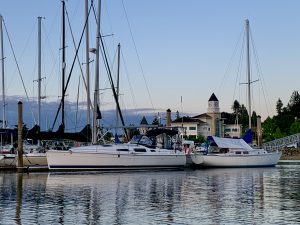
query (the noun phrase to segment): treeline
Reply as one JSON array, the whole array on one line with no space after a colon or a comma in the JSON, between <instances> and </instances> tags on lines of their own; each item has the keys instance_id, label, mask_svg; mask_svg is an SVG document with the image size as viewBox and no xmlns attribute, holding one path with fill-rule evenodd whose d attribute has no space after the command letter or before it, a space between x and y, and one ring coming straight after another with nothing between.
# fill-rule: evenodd
<instances>
[{"instance_id":1,"label":"treeline","mask_svg":"<svg viewBox=\"0 0 300 225\"><path fill-rule=\"evenodd\" d=\"M271 118L269 117L264 121L262 125L263 133L263 137L264 141L269 141L287 136L293 134L300 133L300 96L298 91L294 91L291 96L289 101L285 107L284 106L282 101L280 98L277 100L276 107L277 114Z\"/></svg>"},{"instance_id":2,"label":"treeline","mask_svg":"<svg viewBox=\"0 0 300 225\"><path fill-rule=\"evenodd\" d=\"M241 124L242 130L242 135L246 133L249 127L249 116L248 112L246 108L243 104L240 104L236 99L231 107L233 111L232 113L224 112L221 113L221 117L224 119L224 123L227 124ZM256 127L257 115L255 111L253 111L251 117L251 124L255 126L253 127Z\"/></svg>"},{"instance_id":3,"label":"treeline","mask_svg":"<svg viewBox=\"0 0 300 225\"><path fill-rule=\"evenodd\" d=\"M262 130L263 138L265 142L284 137L293 134L300 133L300 95L298 91L294 91L291 96L289 101L285 107L280 97L276 103L276 107L277 115L272 117L268 117L262 124ZM244 105L235 100L232 106L233 113L222 112L222 116L225 120L225 124L233 124L237 123L242 125L242 135L248 130L248 111ZM252 131L254 135L257 121L257 115L255 111L253 111L251 117L251 122L253 129Z\"/></svg>"}]
</instances>

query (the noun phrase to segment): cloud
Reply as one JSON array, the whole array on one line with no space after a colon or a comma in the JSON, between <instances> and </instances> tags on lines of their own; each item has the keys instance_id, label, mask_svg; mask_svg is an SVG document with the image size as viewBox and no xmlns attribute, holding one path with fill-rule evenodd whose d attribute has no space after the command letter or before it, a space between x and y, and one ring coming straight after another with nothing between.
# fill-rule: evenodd
<instances>
[{"instance_id":1,"label":"cloud","mask_svg":"<svg viewBox=\"0 0 300 225\"><path fill-rule=\"evenodd\" d=\"M29 128L33 127L37 122L38 118L38 104L36 98L31 98L28 102L25 96L10 96L6 98L6 119L9 127L14 127L18 122L18 103L20 100L23 104L23 121L27 126ZM65 101L65 122L66 130L70 132L75 131L79 131L86 125L87 121L86 102L79 102L77 107L77 102ZM126 125L139 125L144 115L150 124L152 122L155 116L159 115L163 124L165 121L165 110L148 108L139 108L135 109L122 109L123 117ZM59 105L59 100L55 101L45 101L43 100L41 104L41 130L47 130L53 128L54 121ZM101 111L103 119L101 121L101 125L106 126L116 126L116 110L113 109ZM54 126L53 130L57 130L61 122L61 111L58 115L57 120ZM91 111L91 121L93 119ZM121 125L120 118L119 120L119 125Z\"/></svg>"}]
</instances>

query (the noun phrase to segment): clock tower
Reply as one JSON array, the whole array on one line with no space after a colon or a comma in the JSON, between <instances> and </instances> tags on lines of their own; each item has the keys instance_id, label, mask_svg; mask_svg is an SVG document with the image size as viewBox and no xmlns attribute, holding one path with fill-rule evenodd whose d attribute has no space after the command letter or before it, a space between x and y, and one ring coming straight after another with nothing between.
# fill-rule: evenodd
<instances>
[{"instance_id":1,"label":"clock tower","mask_svg":"<svg viewBox=\"0 0 300 225\"><path fill-rule=\"evenodd\" d=\"M208 106L207 113L211 118L210 127L212 136L218 136L222 137L223 129L222 123L220 110L219 105L219 101L215 95L214 92L210 97L208 101Z\"/></svg>"},{"instance_id":2,"label":"clock tower","mask_svg":"<svg viewBox=\"0 0 300 225\"><path fill-rule=\"evenodd\" d=\"M210 113L219 113L220 111L219 104L219 100L217 98L214 93L213 93L209 99L208 102L208 108L207 112Z\"/></svg>"}]
</instances>

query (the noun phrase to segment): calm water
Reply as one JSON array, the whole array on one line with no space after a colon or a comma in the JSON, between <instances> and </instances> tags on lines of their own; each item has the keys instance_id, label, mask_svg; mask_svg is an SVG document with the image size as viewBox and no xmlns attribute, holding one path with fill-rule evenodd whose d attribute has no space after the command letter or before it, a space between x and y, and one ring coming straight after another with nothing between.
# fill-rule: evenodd
<instances>
[{"instance_id":1,"label":"calm water","mask_svg":"<svg viewBox=\"0 0 300 225\"><path fill-rule=\"evenodd\" d=\"M50 173L34 173L28 174L0 173L0 224L133 224L300 224L300 166L286 166L273 168L235 169L220 169L153 172L105 173L78 173L74 174Z\"/></svg>"}]
</instances>

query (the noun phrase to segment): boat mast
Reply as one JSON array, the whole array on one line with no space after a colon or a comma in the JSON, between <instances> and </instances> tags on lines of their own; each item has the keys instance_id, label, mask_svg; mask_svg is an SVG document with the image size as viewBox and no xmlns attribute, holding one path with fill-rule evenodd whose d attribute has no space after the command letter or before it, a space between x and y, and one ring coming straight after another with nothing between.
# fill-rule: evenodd
<instances>
[{"instance_id":1,"label":"boat mast","mask_svg":"<svg viewBox=\"0 0 300 225\"><path fill-rule=\"evenodd\" d=\"M5 91L5 86L4 69L4 59L5 59L4 55L3 38L3 27L2 29L3 18L1 14L0 16L0 27L1 45L1 55L2 73L2 90L3 108L3 113L2 124L2 128L5 129L6 127L6 110Z\"/></svg>"},{"instance_id":2,"label":"boat mast","mask_svg":"<svg viewBox=\"0 0 300 225\"><path fill-rule=\"evenodd\" d=\"M96 41L96 48L95 55L96 53L95 70L95 81L94 100L94 104L93 123L93 129L92 140L93 144L96 144L97 140L97 114L98 110L99 94L99 60L100 42L100 22L101 4L101 0L98 0L97 26Z\"/></svg>"},{"instance_id":3,"label":"boat mast","mask_svg":"<svg viewBox=\"0 0 300 225\"><path fill-rule=\"evenodd\" d=\"M64 111L64 100L65 94L64 95L65 82L65 71L66 67L65 56L65 0L62 0L62 101L61 105L62 109L62 121L61 126L63 134L64 132L65 125L64 120L64 116L65 118Z\"/></svg>"},{"instance_id":4,"label":"boat mast","mask_svg":"<svg viewBox=\"0 0 300 225\"><path fill-rule=\"evenodd\" d=\"M248 88L248 107L249 125L249 129L251 129L251 89L250 84L251 86L250 67L250 58L249 41L249 21L247 18L245 22L246 36L246 45L247 63L247 76L248 80L247 84Z\"/></svg>"},{"instance_id":5,"label":"boat mast","mask_svg":"<svg viewBox=\"0 0 300 225\"><path fill-rule=\"evenodd\" d=\"M121 47L119 42L118 47L118 57L117 72L117 82L116 91L117 97L117 101L119 101L119 83L120 67L120 49ZM119 120L118 109L116 105L116 127L120 126L119 125ZM117 132L117 129L116 130Z\"/></svg>"},{"instance_id":6,"label":"boat mast","mask_svg":"<svg viewBox=\"0 0 300 225\"><path fill-rule=\"evenodd\" d=\"M41 118L41 78L42 80L41 75L41 23L42 17L38 17L38 81L37 79L38 85L38 119L37 124L40 128ZM38 145L40 145L40 141L38 139Z\"/></svg>"},{"instance_id":7,"label":"boat mast","mask_svg":"<svg viewBox=\"0 0 300 225\"><path fill-rule=\"evenodd\" d=\"M85 18L86 24L85 28L86 40L86 73L87 93L87 124L89 127L90 123L90 78L89 61L89 34L88 17L88 0L85 0Z\"/></svg>"}]
</instances>

